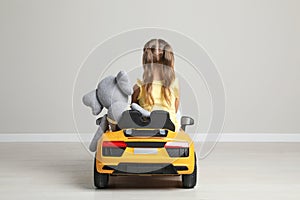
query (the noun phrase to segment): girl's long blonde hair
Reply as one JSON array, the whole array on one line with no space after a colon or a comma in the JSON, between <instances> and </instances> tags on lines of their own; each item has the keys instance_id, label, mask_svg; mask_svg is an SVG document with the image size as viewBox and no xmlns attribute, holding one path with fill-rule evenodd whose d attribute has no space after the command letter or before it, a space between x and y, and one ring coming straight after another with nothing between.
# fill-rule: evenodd
<instances>
[{"instance_id":1,"label":"girl's long blonde hair","mask_svg":"<svg viewBox=\"0 0 300 200\"><path fill-rule=\"evenodd\" d=\"M152 39L144 45L142 58L144 70L143 77L143 84L144 82L143 88L145 92L145 102L152 106L155 102L151 93L152 89L153 75L153 71L154 67L156 67L162 80L161 98L162 96L170 106L171 102L170 101L170 86L175 79L174 62L174 56L173 51L170 45L165 41L161 39Z\"/></svg>"}]
</instances>

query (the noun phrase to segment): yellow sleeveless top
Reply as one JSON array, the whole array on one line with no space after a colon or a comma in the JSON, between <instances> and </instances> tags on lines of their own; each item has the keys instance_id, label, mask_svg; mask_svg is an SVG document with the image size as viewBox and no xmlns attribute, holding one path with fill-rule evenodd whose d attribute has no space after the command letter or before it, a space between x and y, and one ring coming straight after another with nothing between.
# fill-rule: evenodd
<instances>
[{"instance_id":1,"label":"yellow sleeveless top","mask_svg":"<svg viewBox=\"0 0 300 200\"><path fill-rule=\"evenodd\" d=\"M145 102L145 92L142 86L143 86L143 82L139 79L137 79L137 86L139 87L140 91L140 92L137 98L139 105L143 108L151 112L151 111L156 110L164 110L168 112L169 112L171 121L172 121L175 126L175 130L179 130L180 125L179 124L176 118L176 114L175 101L176 98L179 98L179 86L178 81L176 78L173 82L170 87L171 94L170 99L170 103L172 104L168 104L167 102L161 95L162 82L160 81L153 81L152 84L152 95L154 100L154 104L152 106Z\"/></svg>"}]
</instances>

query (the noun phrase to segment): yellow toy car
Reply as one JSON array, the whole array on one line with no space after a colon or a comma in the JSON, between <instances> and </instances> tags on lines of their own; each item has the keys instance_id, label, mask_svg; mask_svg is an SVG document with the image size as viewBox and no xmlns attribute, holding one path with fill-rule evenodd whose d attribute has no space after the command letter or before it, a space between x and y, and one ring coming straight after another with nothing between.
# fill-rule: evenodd
<instances>
[{"instance_id":1,"label":"yellow toy car","mask_svg":"<svg viewBox=\"0 0 300 200\"><path fill-rule=\"evenodd\" d=\"M186 125L192 125L194 122L191 117L181 117L181 130L175 133L173 124L169 118L169 113L164 111L153 111L149 119L144 120L139 113L135 111L125 111L122 116L118 125L120 130L104 133L98 142L94 165L94 183L97 188L104 188L108 187L109 177L111 175L182 175L182 184L184 188L192 188L196 185L197 177L197 170L196 155L194 151L194 143L187 133L184 132Z\"/></svg>"}]
</instances>

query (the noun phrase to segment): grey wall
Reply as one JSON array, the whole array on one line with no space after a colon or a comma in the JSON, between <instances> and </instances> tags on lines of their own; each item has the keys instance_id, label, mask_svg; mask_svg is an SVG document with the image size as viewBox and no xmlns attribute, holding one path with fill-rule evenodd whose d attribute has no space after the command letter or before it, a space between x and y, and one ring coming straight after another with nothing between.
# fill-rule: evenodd
<instances>
[{"instance_id":1,"label":"grey wall","mask_svg":"<svg viewBox=\"0 0 300 200\"><path fill-rule=\"evenodd\" d=\"M107 38L122 31L139 27L159 27L177 30L188 35L204 46L218 67L223 79L226 88L227 102L226 107L227 111L224 132L300 132L299 116L300 112L300 81L299 77L300 67L300 12L300 1L259 0L197 1L160 1L156 0L148 1L54 1L29 0L25 1L4 0L0 2L0 89L1 93L0 108L0 133L27 132L74 132L72 113L72 88L76 73L80 65L91 49Z\"/></svg>"}]
</instances>

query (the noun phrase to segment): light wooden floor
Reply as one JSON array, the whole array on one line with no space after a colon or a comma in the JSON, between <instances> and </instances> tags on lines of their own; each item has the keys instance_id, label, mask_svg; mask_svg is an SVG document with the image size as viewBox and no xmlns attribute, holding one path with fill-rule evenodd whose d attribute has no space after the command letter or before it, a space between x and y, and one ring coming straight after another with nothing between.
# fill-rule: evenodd
<instances>
[{"instance_id":1,"label":"light wooden floor","mask_svg":"<svg viewBox=\"0 0 300 200\"><path fill-rule=\"evenodd\" d=\"M92 183L93 178L92 174L93 164L92 158L79 143L0 143L0 199L70 199L102 199L165 199L175 199L195 199L199 200L220 199L253 199L257 200L276 199L280 200L293 199L300 200L300 143L219 143L212 154L208 158L198 161L199 170L197 187L191 190L181 189L180 177L112 177L110 184L111 189L101 190L95 190Z\"/></svg>"}]
</instances>

